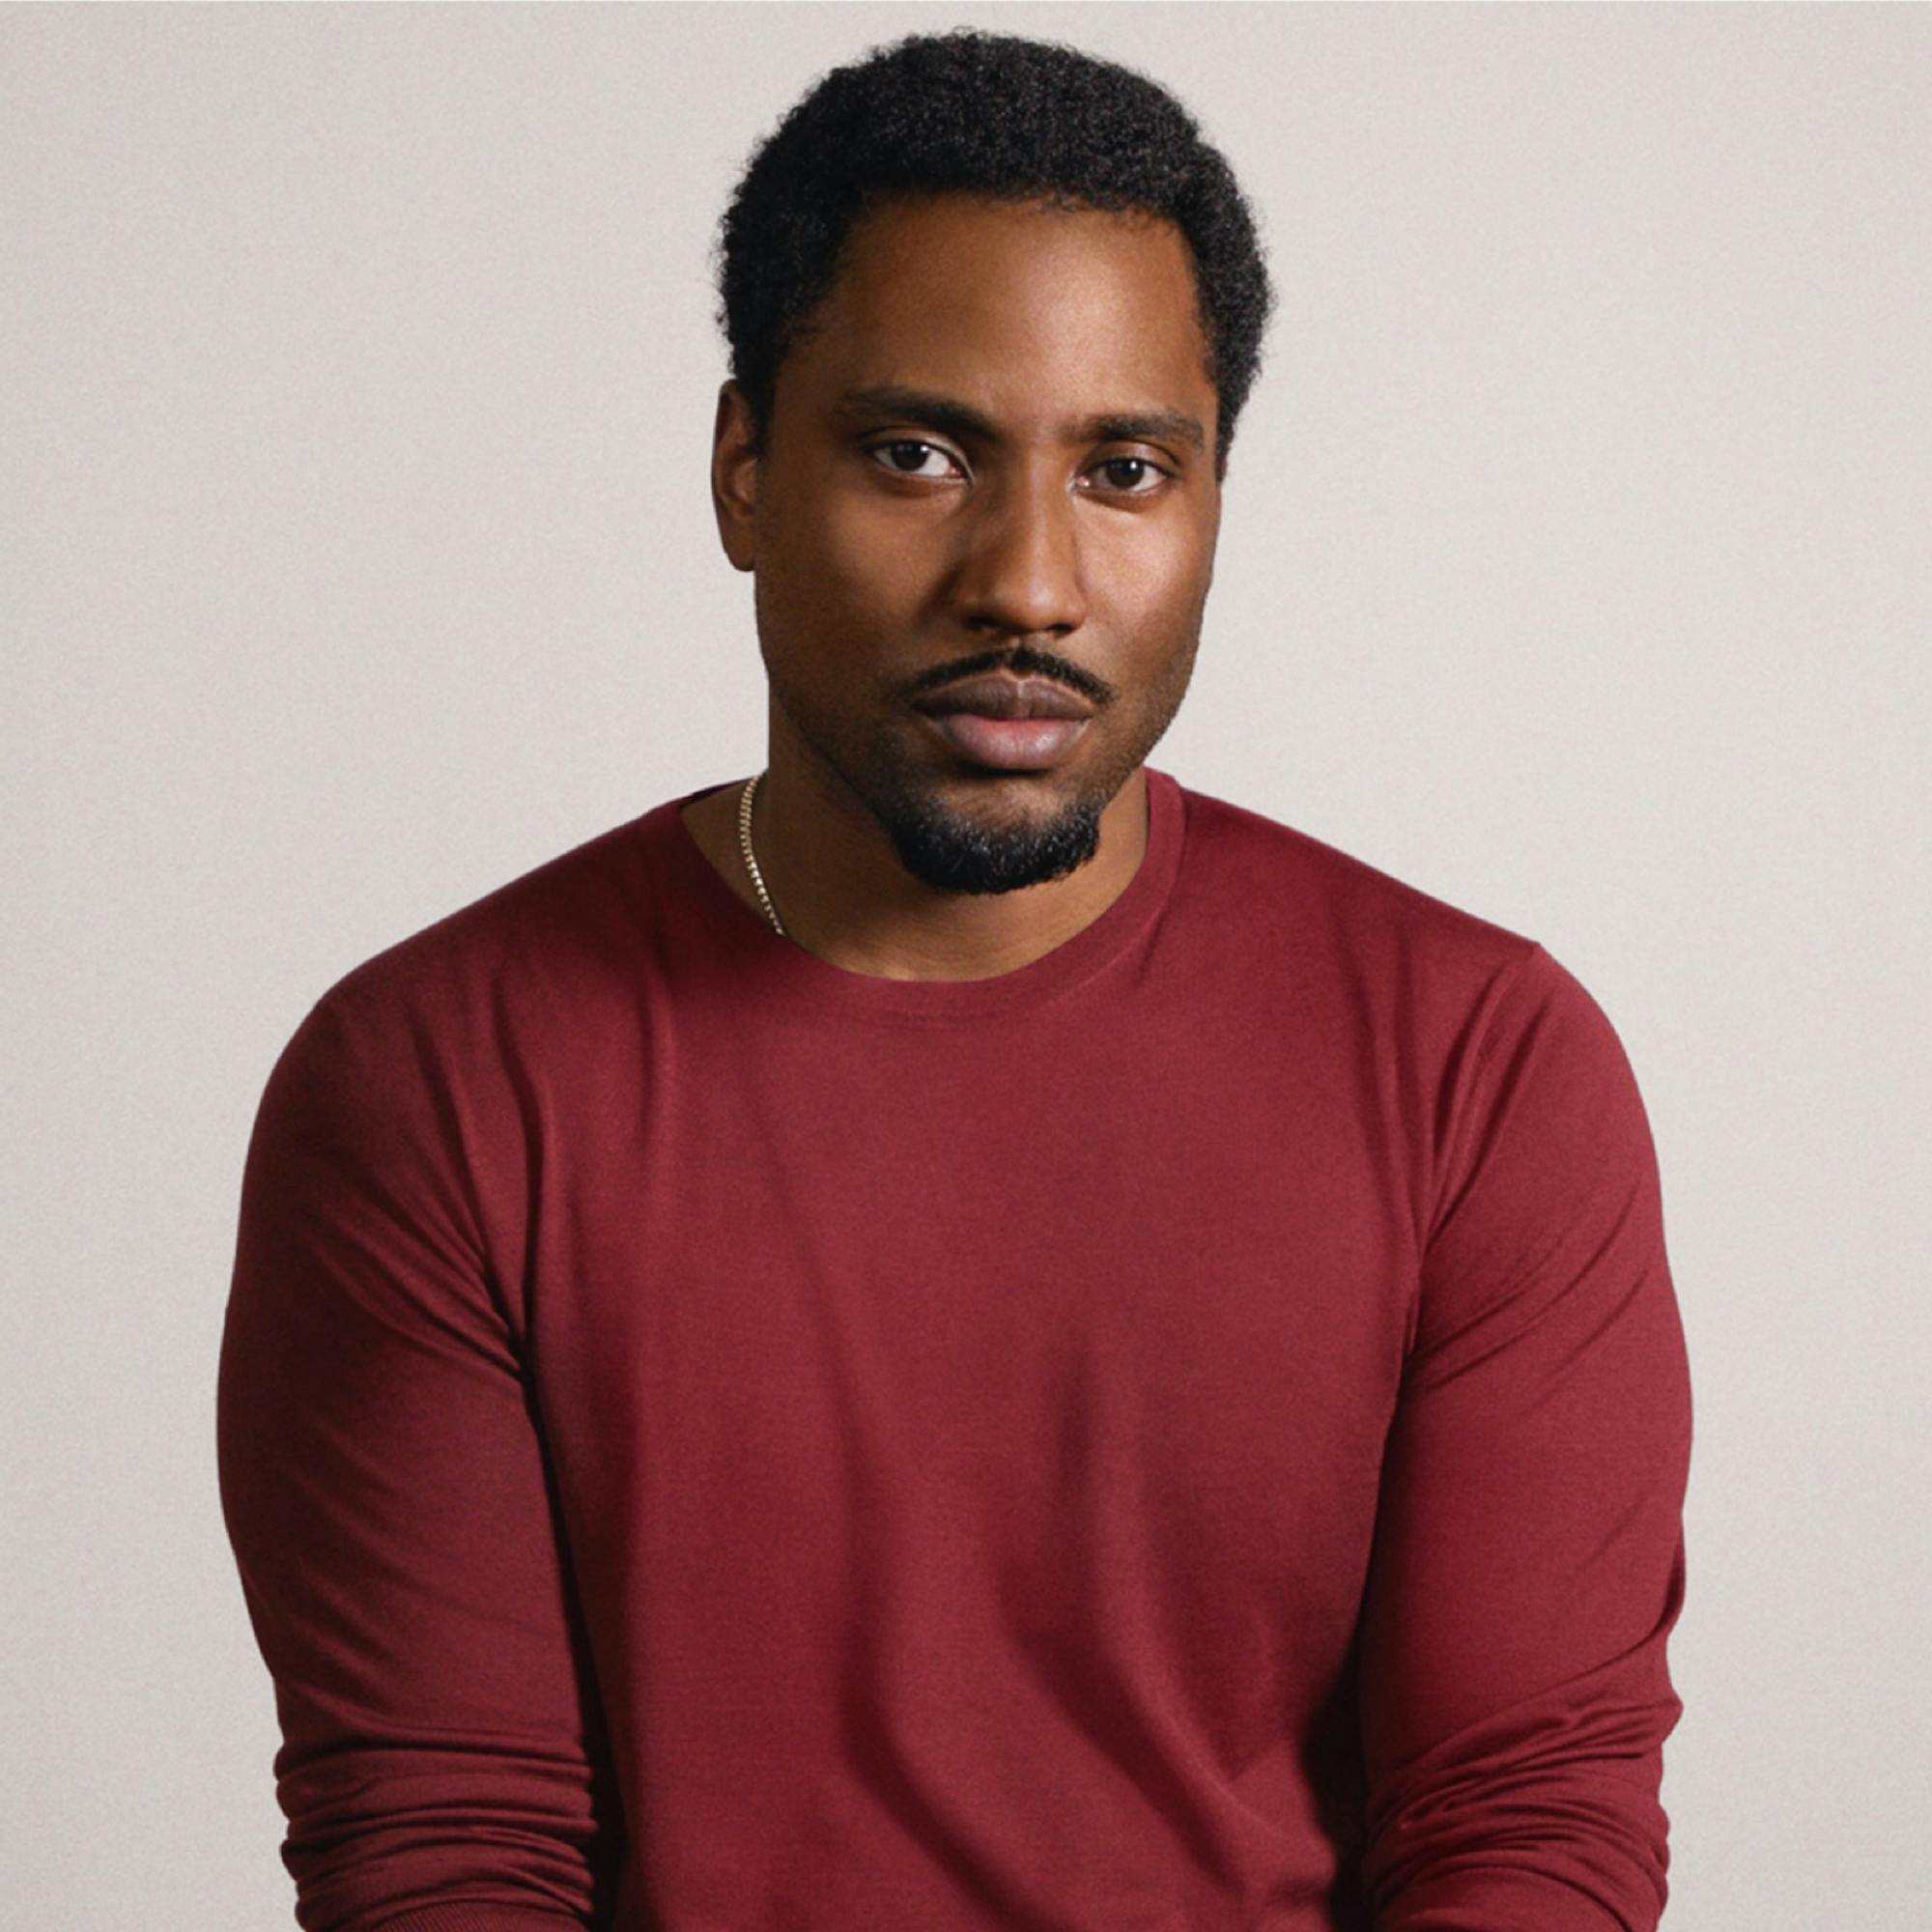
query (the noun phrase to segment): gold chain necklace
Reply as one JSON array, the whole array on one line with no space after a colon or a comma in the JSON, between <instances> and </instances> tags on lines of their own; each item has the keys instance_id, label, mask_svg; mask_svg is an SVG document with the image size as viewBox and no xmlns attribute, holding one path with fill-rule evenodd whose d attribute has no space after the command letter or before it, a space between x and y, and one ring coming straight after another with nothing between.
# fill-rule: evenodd
<instances>
[{"instance_id":1,"label":"gold chain necklace","mask_svg":"<svg viewBox=\"0 0 1932 1932\"><path fill-rule=\"evenodd\" d=\"M776 911L764 882L753 852L751 832L751 823L753 795L763 772L748 781L741 792L738 813L740 843L749 873L764 911L775 930L781 936L785 936L785 930Z\"/></svg>"}]
</instances>

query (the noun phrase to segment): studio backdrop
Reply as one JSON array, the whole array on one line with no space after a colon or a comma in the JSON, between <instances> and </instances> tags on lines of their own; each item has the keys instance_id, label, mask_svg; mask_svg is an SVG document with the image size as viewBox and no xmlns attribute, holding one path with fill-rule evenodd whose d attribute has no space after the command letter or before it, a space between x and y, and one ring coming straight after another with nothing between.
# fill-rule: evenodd
<instances>
[{"instance_id":1,"label":"studio backdrop","mask_svg":"<svg viewBox=\"0 0 1932 1932\"><path fill-rule=\"evenodd\" d=\"M1546 945L1616 1023L1649 1108L1696 1398L1685 1608L1670 1657L1686 1712L1666 1749L1673 1926L1714 1932L1932 1924L1926 1860L1928 1361L1926 798L1932 406L1932 12L1893 6L72 7L0 10L0 632L7 653L7 1303L3 1923L69 1932L291 1923L271 1771L277 1719L226 1543L216 1492L213 1398L242 1155L268 1068L313 1000L358 960L662 799L757 770L766 722L749 583L721 554L706 481L721 346L709 257L717 217L753 145L823 70L901 33L965 22L1064 40L1142 68L1176 92L1232 161L1260 217L1281 303L1236 443L1195 683L1152 762Z\"/></svg>"}]
</instances>

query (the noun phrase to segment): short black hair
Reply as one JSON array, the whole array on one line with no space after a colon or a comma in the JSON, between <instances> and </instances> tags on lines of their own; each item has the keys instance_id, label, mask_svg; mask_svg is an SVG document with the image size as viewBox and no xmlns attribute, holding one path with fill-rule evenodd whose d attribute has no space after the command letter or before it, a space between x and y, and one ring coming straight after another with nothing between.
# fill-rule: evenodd
<instances>
[{"instance_id":1,"label":"short black hair","mask_svg":"<svg viewBox=\"0 0 1932 1932\"><path fill-rule=\"evenodd\" d=\"M833 286L845 240L859 218L883 201L950 191L1070 208L1150 211L1176 223L1190 248L1217 410L1216 474L1224 474L1235 424L1261 362L1261 343L1275 301L1255 222L1230 166L1175 97L1142 72L1061 43L958 28L940 34L911 34L824 74L752 153L720 225L713 255L731 374L747 398L756 454L766 448L780 364L808 335L813 312Z\"/></svg>"}]
</instances>

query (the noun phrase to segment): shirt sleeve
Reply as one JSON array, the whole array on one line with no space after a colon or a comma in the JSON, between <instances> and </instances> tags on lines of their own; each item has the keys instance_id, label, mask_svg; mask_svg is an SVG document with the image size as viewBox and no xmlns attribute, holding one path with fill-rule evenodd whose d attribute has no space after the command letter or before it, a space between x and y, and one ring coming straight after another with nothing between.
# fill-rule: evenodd
<instances>
[{"instance_id":1,"label":"shirt sleeve","mask_svg":"<svg viewBox=\"0 0 1932 1932\"><path fill-rule=\"evenodd\" d=\"M217 1444L221 1502L253 1630L273 1683L283 1744L273 1763L298 1925L320 1932L542 1932L597 1922L616 1832L589 1672L555 1527L541 1441L511 1331L484 1262L478 1211L460 1149L474 1126L415 1024L397 1006L353 998L338 985L303 1020L269 1075L248 1149L218 1372Z\"/></svg>"},{"instance_id":2,"label":"shirt sleeve","mask_svg":"<svg viewBox=\"0 0 1932 1932\"><path fill-rule=\"evenodd\" d=\"M1667 1820L1660 1803L1662 1743L1682 1713L1666 1667L1666 1639L1683 1605L1682 1513L1690 1446L1690 1390L1683 1332L1666 1258L1653 1138L1624 1049L1601 1009L1568 971L1536 945L1505 973L1445 1105L1446 1134L1402 1386L1388 1438L1361 1630L1361 1688L1368 1799L1364 1879L1379 1932L1652 1932L1666 1903Z\"/></svg>"}]
</instances>

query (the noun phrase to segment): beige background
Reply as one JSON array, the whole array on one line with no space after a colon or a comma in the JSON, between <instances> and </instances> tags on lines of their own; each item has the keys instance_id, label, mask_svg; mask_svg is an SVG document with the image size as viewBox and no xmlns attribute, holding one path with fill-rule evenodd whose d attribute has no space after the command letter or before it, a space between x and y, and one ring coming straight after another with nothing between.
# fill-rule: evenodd
<instances>
[{"instance_id":1,"label":"beige background","mask_svg":"<svg viewBox=\"0 0 1932 1932\"><path fill-rule=\"evenodd\" d=\"M718 553L704 476L719 349L705 259L713 223L751 143L823 68L902 31L970 20L1071 40L1144 66L1194 106L1257 202L1284 298L1269 362L1240 427L1196 686L1153 762L1540 940L1594 991L1624 1036L1653 1117L1696 1396L1688 1601L1672 1658L1688 1712L1668 1748L1674 1926L1715 1932L1928 1924L1927 1454L1927 870L1932 13L1917 7L9 8L0 14L0 394L7 818L5 1566L0 1923L40 1928L257 1928L292 1922L270 1776L275 1721L217 1514L212 1392L244 1138L270 1061L313 997L370 952L673 792L746 775L762 762L762 691L747 582Z\"/></svg>"}]
</instances>

